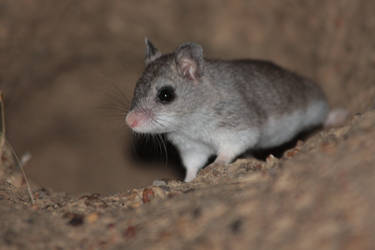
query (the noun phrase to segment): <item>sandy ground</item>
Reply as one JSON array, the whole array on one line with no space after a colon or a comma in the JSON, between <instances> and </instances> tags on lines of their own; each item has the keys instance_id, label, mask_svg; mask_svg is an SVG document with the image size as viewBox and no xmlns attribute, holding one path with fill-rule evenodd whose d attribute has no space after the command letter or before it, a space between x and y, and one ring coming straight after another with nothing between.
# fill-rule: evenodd
<instances>
[{"instance_id":1,"label":"sandy ground","mask_svg":"<svg viewBox=\"0 0 375 250\"><path fill-rule=\"evenodd\" d=\"M82 194L73 196L33 186L35 205L31 204L19 171L6 171L9 175L3 173L0 185L0 222L1 246L5 249L207 249L373 249L375 241L372 233L375 229L375 219L372 212L375 207L375 153L375 109L353 116L344 126L319 132L304 143L300 140L295 147L285 152L280 160L271 155L264 161L252 159L239 159L228 167L218 166L213 169L204 169L192 183L185 183L174 180L161 180L150 186L112 195L101 195L97 193ZM8 163L9 155L4 154L2 167L12 167Z\"/></svg>"},{"instance_id":2,"label":"sandy ground","mask_svg":"<svg viewBox=\"0 0 375 250\"><path fill-rule=\"evenodd\" d=\"M375 224L373 214L374 207L375 113L375 34L371 31L375 29L375 2L371 1L236 1L197 1L181 2L165 0L157 4L137 1L20 1L5 0L0 5L0 89L5 93L8 137L20 157L29 151L32 157L24 167L36 202L32 204L23 178L7 147L1 152L0 172L0 249L317 249L373 249L375 245L373 234ZM247 57L269 59L316 80L322 87L333 107L343 107L351 113L343 126L319 131L286 151L280 159L268 155L265 161L252 158L239 159L229 166L204 169L193 183L181 183L184 174L171 150L166 165L164 152L147 144L135 145L123 120L134 85L143 67L144 47L143 40L146 35L163 51L173 50L181 41L201 42L208 57L235 58Z\"/></svg>"}]
</instances>

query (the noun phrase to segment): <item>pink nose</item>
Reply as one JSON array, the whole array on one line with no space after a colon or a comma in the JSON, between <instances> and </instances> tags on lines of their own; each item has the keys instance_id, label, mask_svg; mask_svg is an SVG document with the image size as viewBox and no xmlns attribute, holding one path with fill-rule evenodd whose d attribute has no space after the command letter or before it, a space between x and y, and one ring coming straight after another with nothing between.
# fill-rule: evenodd
<instances>
[{"instance_id":1,"label":"pink nose","mask_svg":"<svg viewBox=\"0 0 375 250\"><path fill-rule=\"evenodd\" d=\"M143 113L131 111L131 112L128 113L126 117L126 123L127 123L129 127L134 128L142 124L146 119L145 115Z\"/></svg>"}]
</instances>

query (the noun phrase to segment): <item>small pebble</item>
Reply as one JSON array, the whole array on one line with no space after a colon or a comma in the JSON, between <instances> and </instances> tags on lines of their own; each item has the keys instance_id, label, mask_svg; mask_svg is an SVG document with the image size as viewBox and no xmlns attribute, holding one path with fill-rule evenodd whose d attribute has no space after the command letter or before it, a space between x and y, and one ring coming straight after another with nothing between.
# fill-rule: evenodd
<instances>
[{"instance_id":1,"label":"small pebble","mask_svg":"<svg viewBox=\"0 0 375 250\"><path fill-rule=\"evenodd\" d=\"M154 180L152 184L154 186L159 186L157 187L162 186L167 186L167 183L165 181L161 180Z\"/></svg>"},{"instance_id":2,"label":"small pebble","mask_svg":"<svg viewBox=\"0 0 375 250\"><path fill-rule=\"evenodd\" d=\"M152 189L148 188L145 188L143 191L142 195L142 199L143 203L147 203L151 201L155 196L155 195Z\"/></svg>"},{"instance_id":3,"label":"small pebble","mask_svg":"<svg viewBox=\"0 0 375 250\"><path fill-rule=\"evenodd\" d=\"M98 213L94 212L90 214L87 216L87 221L88 223L92 223L98 220L99 216Z\"/></svg>"},{"instance_id":4,"label":"small pebble","mask_svg":"<svg viewBox=\"0 0 375 250\"><path fill-rule=\"evenodd\" d=\"M161 199L165 199L167 195L167 191L168 192L170 191L169 187L165 186L160 186L162 187L153 187L152 190L154 193L155 198ZM163 188L168 188L166 189Z\"/></svg>"},{"instance_id":5,"label":"small pebble","mask_svg":"<svg viewBox=\"0 0 375 250\"><path fill-rule=\"evenodd\" d=\"M293 158L299 151L299 149L295 148L294 149L288 150L286 153L286 157L289 158Z\"/></svg>"},{"instance_id":6,"label":"small pebble","mask_svg":"<svg viewBox=\"0 0 375 250\"><path fill-rule=\"evenodd\" d=\"M279 161L280 160L273 155L271 153L266 159L266 163L265 168L268 169L275 167L278 163Z\"/></svg>"},{"instance_id":7,"label":"small pebble","mask_svg":"<svg viewBox=\"0 0 375 250\"><path fill-rule=\"evenodd\" d=\"M128 207L135 209L141 206L141 203L139 202L136 202L128 204Z\"/></svg>"}]
</instances>

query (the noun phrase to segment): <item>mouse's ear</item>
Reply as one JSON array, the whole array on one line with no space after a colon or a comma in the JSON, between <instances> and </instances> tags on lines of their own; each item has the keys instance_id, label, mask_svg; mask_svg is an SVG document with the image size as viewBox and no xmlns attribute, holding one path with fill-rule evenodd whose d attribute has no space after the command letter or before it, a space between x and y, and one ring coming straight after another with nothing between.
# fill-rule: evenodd
<instances>
[{"instance_id":1,"label":"mouse's ear","mask_svg":"<svg viewBox=\"0 0 375 250\"><path fill-rule=\"evenodd\" d=\"M146 52L145 59L145 65L147 65L153 61L158 58L162 55L160 51L155 47L147 37L145 37Z\"/></svg>"},{"instance_id":2,"label":"mouse's ear","mask_svg":"<svg viewBox=\"0 0 375 250\"><path fill-rule=\"evenodd\" d=\"M185 43L179 46L175 52L175 60L177 68L178 73L183 77L196 81L203 75L203 51L202 47L198 44L192 43Z\"/></svg>"}]
</instances>

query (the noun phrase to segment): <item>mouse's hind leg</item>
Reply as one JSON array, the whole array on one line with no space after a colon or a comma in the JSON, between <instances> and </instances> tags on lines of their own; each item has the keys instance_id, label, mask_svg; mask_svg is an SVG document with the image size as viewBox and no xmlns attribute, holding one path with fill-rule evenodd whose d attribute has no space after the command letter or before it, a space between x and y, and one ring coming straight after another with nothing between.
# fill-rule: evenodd
<instances>
[{"instance_id":1,"label":"mouse's hind leg","mask_svg":"<svg viewBox=\"0 0 375 250\"><path fill-rule=\"evenodd\" d=\"M245 151L246 151L247 147L238 147L238 145L233 145L231 148L229 144L229 147L224 147L220 149L214 162L211 164L209 165L214 165L218 164L219 165L227 165L234 161L237 157Z\"/></svg>"},{"instance_id":2,"label":"mouse's hind leg","mask_svg":"<svg viewBox=\"0 0 375 250\"><path fill-rule=\"evenodd\" d=\"M244 152L249 149L253 147L257 144L259 138L259 134L256 130L250 129L252 130L248 130L232 133L227 134L223 133L222 136L218 137L218 150L217 157L213 164L222 164L226 165L232 162L237 157Z\"/></svg>"}]
</instances>

